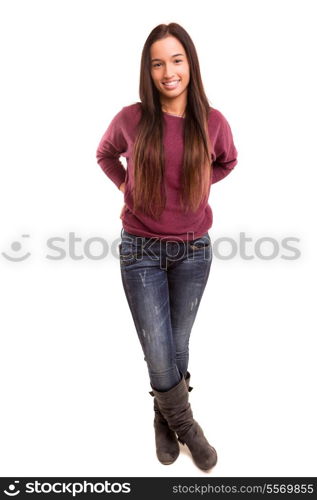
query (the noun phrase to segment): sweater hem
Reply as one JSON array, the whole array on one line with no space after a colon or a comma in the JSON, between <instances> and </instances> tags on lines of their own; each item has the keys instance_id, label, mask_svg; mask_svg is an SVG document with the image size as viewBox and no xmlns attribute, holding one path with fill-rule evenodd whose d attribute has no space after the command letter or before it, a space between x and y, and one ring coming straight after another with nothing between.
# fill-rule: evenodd
<instances>
[{"instance_id":1,"label":"sweater hem","mask_svg":"<svg viewBox=\"0 0 317 500\"><path fill-rule=\"evenodd\" d=\"M184 233L177 235L172 234L168 235L154 234L148 231L140 229L139 228L135 229L134 227L130 226L123 221L122 222L122 226L125 231L135 236L157 239L164 241L166 240L171 241L184 241L188 242L201 237L205 234L211 229L212 225L203 230L197 231L190 230L186 233Z\"/></svg>"}]
</instances>

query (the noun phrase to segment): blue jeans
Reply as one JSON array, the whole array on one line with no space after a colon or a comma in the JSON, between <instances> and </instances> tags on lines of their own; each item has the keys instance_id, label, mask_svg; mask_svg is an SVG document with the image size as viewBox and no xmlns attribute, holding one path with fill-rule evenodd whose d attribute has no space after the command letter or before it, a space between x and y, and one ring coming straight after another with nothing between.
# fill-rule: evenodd
<instances>
[{"instance_id":1,"label":"blue jeans","mask_svg":"<svg viewBox=\"0 0 317 500\"><path fill-rule=\"evenodd\" d=\"M147 365L152 388L161 391L166 391L175 386L181 379L182 375L186 375L189 358L189 338L198 309L209 275L212 259L212 249L210 237L208 232L199 238L187 241L164 241L157 238L149 238L135 235L126 232L122 227L119 247L121 276L124 290Z\"/></svg>"}]
</instances>

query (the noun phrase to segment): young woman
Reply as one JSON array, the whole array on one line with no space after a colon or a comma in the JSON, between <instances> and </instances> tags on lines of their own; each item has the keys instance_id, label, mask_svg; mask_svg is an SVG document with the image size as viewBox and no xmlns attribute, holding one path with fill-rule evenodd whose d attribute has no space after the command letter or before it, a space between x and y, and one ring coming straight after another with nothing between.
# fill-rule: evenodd
<instances>
[{"instance_id":1,"label":"young woman","mask_svg":"<svg viewBox=\"0 0 317 500\"><path fill-rule=\"evenodd\" d=\"M188 368L190 334L209 275L212 258L211 240L208 231L212 225L212 211L208 201L211 185L228 175L237 163L237 153L229 124L221 112L210 106L204 92L196 50L188 33L177 23L157 25L148 36L142 52L139 94L141 101L125 107L114 117L103 136L97 149L97 161L105 173L124 194L124 206L121 213L122 227L119 248L122 283L147 366L154 400L154 425L157 458L164 464L172 464L179 455L179 442L187 445L197 466L205 472L217 463L217 453L207 440L198 422L194 419L188 396L191 389ZM127 159L127 170L119 160L120 155Z\"/></svg>"}]
</instances>

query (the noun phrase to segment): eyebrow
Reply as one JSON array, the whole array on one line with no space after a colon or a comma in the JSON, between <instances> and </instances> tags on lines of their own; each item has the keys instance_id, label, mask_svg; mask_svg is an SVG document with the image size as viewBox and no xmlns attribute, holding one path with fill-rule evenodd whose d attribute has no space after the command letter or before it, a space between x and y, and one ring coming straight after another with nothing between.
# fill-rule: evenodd
<instances>
[{"instance_id":1,"label":"eyebrow","mask_svg":"<svg viewBox=\"0 0 317 500\"><path fill-rule=\"evenodd\" d=\"M178 56L182 56L185 54L180 54L182 53L178 54L174 54L173 56L170 57L172 58ZM156 61L161 61L161 59L157 58L153 59L152 58L151 62Z\"/></svg>"}]
</instances>

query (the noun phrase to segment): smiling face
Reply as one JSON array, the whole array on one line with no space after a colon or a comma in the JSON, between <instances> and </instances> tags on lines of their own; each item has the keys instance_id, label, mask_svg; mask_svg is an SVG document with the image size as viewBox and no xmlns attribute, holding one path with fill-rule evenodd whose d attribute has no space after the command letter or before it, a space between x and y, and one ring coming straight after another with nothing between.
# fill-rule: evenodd
<instances>
[{"instance_id":1,"label":"smiling face","mask_svg":"<svg viewBox=\"0 0 317 500\"><path fill-rule=\"evenodd\" d=\"M187 89L190 79L190 69L184 47L176 37L169 36L153 43L150 50L151 62L151 75L155 86L160 93L160 99L163 106L168 109L183 110L186 108L187 96Z\"/></svg>"}]
</instances>

